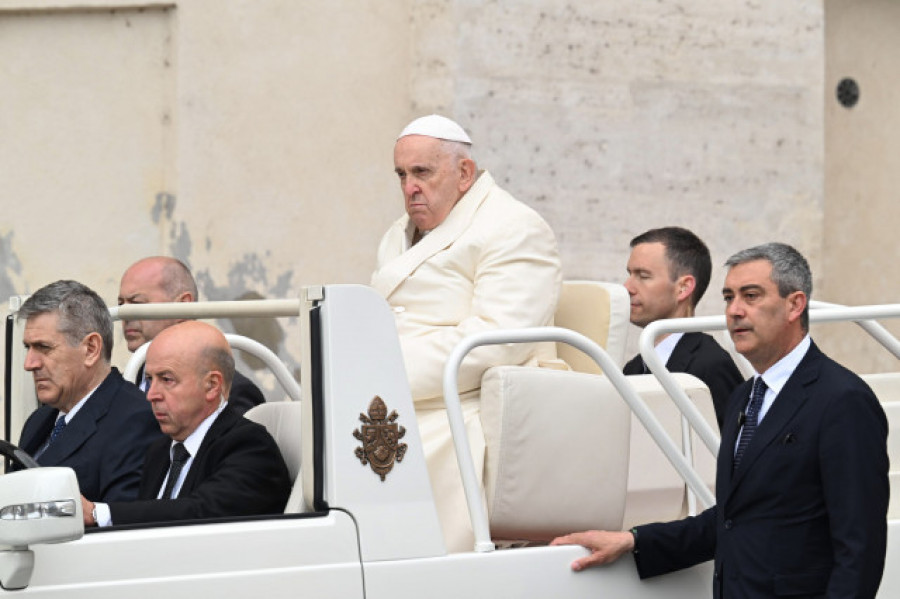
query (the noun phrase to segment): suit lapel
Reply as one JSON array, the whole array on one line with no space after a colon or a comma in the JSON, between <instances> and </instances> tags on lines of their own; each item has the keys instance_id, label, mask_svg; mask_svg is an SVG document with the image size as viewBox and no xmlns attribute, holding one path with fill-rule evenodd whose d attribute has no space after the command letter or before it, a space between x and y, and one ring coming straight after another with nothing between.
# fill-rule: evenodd
<instances>
[{"instance_id":1,"label":"suit lapel","mask_svg":"<svg viewBox=\"0 0 900 599\"><path fill-rule=\"evenodd\" d=\"M822 354L813 342L809 349L778 395L757 429L742 458L740 467L735 471L730 487L730 493L734 491L749 470L769 445L779 437L783 430L809 398L809 385L817 380ZM733 453L735 434L731 447Z\"/></svg>"},{"instance_id":2,"label":"suit lapel","mask_svg":"<svg viewBox=\"0 0 900 599\"><path fill-rule=\"evenodd\" d=\"M117 386L113 377L114 371L108 375L97 389L78 411L55 441L47 449L41 456L41 461L50 464L59 464L78 450L97 430L97 422L108 412L111 400L114 395L114 390Z\"/></svg>"},{"instance_id":3,"label":"suit lapel","mask_svg":"<svg viewBox=\"0 0 900 599\"><path fill-rule=\"evenodd\" d=\"M24 434L20 442L21 449L32 455L45 443L48 438L59 413L57 410L42 406L34 417L35 421L29 427L28 437Z\"/></svg>"},{"instance_id":4,"label":"suit lapel","mask_svg":"<svg viewBox=\"0 0 900 599\"><path fill-rule=\"evenodd\" d=\"M204 464L211 447L219 437L232 428L242 417L235 412L232 408L226 406L213 422L203 439L179 492L179 496L191 492L194 488Z\"/></svg>"},{"instance_id":5,"label":"suit lapel","mask_svg":"<svg viewBox=\"0 0 900 599\"><path fill-rule=\"evenodd\" d=\"M170 454L171 440L167 437L154 442L148 449L144 463L138 499L156 499L160 492L164 480L170 466Z\"/></svg>"},{"instance_id":6,"label":"suit lapel","mask_svg":"<svg viewBox=\"0 0 900 599\"><path fill-rule=\"evenodd\" d=\"M695 333L685 333L678 342L674 348L665 367L671 372L686 372L699 346L700 342L699 334Z\"/></svg>"},{"instance_id":7,"label":"suit lapel","mask_svg":"<svg viewBox=\"0 0 900 599\"><path fill-rule=\"evenodd\" d=\"M453 243L469 227L476 212L487 196L494 183L489 173L485 171L478 178L475 183L450 212L445 220L416 244L385 263L373 276L372 285L383 297L388 298L403 281L424 262ZM390 234L392 237L391 242L398 251L403 247L403 237L409 221L407 216L394 223Z\"/></svg>"},{"instance_id":8,"label":"suit lapel","mask_svg":"<svg viewBox=\"0 0 900 599\"><path fill-rule=\"evenodd\" d=\"M752 379L739 385L731 395L726 417L724 421L719 452L720 456L717 463L717 472L716 479L717 495L724 495L717 499L717 503L724 506L724 501L727 497L726 493L731 487L733 455L741 425L739 418L749 398L752 383Z\"/></svg>"}]
</instances>

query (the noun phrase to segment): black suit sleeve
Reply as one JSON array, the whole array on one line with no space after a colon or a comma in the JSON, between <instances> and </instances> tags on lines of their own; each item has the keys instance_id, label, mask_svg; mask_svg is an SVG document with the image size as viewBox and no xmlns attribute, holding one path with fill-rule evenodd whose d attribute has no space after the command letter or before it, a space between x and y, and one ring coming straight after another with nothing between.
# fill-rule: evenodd
<instances>
[{"instance_id":1,"label":"black suit sleeve","mask_svg":"<svg viewBox=\"0 0 900 599\"><path fill-rule=\"evenodd\" d=\"M277 446L263 426L241 419L242 422L214 441L203 455L203 448L192 465L178 498L168 500L146 499L133 502L109 504L113 525L193 519L282 513L292 488L288 472Z\"/></svg>"},{"instance_id":2,"label":"black suit sleeve","mask_svg":"<svg viewBox=\"0 0 900 599\"><path fill-rule=\"evenodd\" d=\"M886 450L887 422L875 396L867 389L856 389L829 403L823 415L819 445L820 471L829 525L834 562L826 597L874 597L880 582L884 563L887 529L885 517L889 503L888 458Z\"/></svg>"},{"instance_id":3,"label":"black suit sleeve","mask_svg":"<svg viewBox=\"0 0 900 599\"><path fill-rule=\"evenodd\" d=\"M149 407L133 412L117 424L114 446L104 453L98 468L102 473L100 480L101 487L99 496L87 498L93 501L107 502L132 500L137 497L141 479L141 472L146 448L154 441L161 437L159 426Z\"/></svg>"},{"instance_id":4,"label":"black suit sleeve","mask_svg":"<svg viewBox=\"0 0 900 599\"><path fill-rule=\"evenodd\" d=\"M656 576L692 566L713 559L716 547L717 508L714 506L695 516L672 522L650 524L637 527L638 537L637 550L634 555L639 576L645 578Z\"/></svg>"}]
</instances>

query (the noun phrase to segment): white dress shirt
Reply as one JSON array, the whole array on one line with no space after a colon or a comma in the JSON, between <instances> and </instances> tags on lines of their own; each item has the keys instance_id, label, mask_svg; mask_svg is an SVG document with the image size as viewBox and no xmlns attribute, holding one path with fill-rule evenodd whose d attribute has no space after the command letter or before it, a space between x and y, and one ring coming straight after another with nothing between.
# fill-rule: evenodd
<instances>
[{"instance_id":1,"label":"white dress shirt","mask_svg":"<svg viewBox=\"0 0 900 599\"><path fill-rule=\"evenodd\" d=\"M182 443L188 451L190 456L184 465L173 489L173 496L177 496L195 457L205 436L215 420L227 404L223 396L217 410L206 418ZM104 503L95 503L95 517L98 527L107 527L113 524L108 504ZM168 478L168 473L161 485L156 498L160 500ZM170 464L172 459L172 448L177 441L172 440L170 447Z\"/></svg>"},{"instance_id":2,"label":"white dress shirt","mask_svg":"<svg viewBox=\"0 0 900 599\"><path fill-rule=\"evenodd\" d=\"M811 339L808 333L798 345L762 374L754 373L754 379L760 375L767 387L757 418L757 424L759 425L782 389L811 346ZM741 434L743 430L743 425L735 443L735 452L740 441ZM743 410L746 414L752 394L752 385L751 392L748 396L748 403Z\"/></svg>"}]
</instances>

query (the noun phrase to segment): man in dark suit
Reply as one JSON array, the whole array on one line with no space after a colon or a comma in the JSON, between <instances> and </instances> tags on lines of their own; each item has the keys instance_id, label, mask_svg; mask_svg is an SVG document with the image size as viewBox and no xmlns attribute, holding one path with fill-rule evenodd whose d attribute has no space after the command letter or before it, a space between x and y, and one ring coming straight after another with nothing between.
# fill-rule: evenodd
<instances>
[{"instance_id":1,"label":"man in dark suit","mask_svg":"<svg viewBox=\"0 0 900 599\"><path fill-rule=\"evenodd\" d=\"M113 327L107 307L95 292L76 281L57 281L38 290L25 301L17 316L26 320L24 332L25 369L33 373L37 398L42 405L27 418L20 439L20 446L43 466L67 466L75 471L81 491L88 498L98 501L122 501L137 498L141 464L148 445L161 436L150 409L139 389L123 379L117 370L110 366Z\"/></svg>"},{"instance_id":2,"label":"man in dark suit","mask_svg":"<svg viewBox=\"0 0 900 599\"><path fill-rule=\"evenodd\" d=\"M692 317L696 306L709 284L711 273L711 258L707 246L691 231L677 226L648 230L630 241L632 250L627 265L628 277L624 284L630 295L631 304L630 321L642 328L659 319ZM690 373L703 381L710 390L719 427L722 428L727 398L744 379L731 357L710 335L694 332L666 335L656 339L656 351L669 371ZM625 365L623 372L627 375L643 374L649 372L639 354Z\"/></svg>"},{"instance_id":3,"label":"man in dark suit","mask_svg":"<svg viewBox=\"0 0 900 599\"><path fill-rule=\"evenodd\" d=\"M234 361L226 339L217 329L205 323L189 321L168 327L154 339L147 354L146 371L150 385L147 396L160 427L168 437L153 444L148 450L142 475L138 502L95 503L83 498L85 526L126 524L276 513L283 511L291 490L292 482L278 447L264 427L243 418L225 401L234 370Z\"/></svg>"},{"instance_id":4,"label":"man in dark suit","mask_svg":"<svg viewBox=\"0 0 900 599\"><path fill-rule=\"evenodd\" d=\"M611 561L632 550L641 578L662 574L715 558L713 589L715 598L751 598L781 596L874 598L883 572L887 534L886 519L889 496L886 417L876 397L861 379L823 354L808 336L808 301L813 283L807 262L794 248L774 242L740 252L728 259L729 270L723 291L729 330L738 351L748 359L758 374L737 389L730 399L717 466L717 504L695 517L669 523L640 526L629 532L589 531L556 539L553 544L574 543L586 545L593 553L573 563L573 570Z\"/></svg>"},{"instance_id":5,"label":"man in dark suit","mask_svg":"<svg viewBox=\"0 0 900 599\"><path fill-rule=\"evenodd\" d=\"M198 294L196 283L189 269L180 261L170 257L156 256L140 260L127 269L121 280L117 305L171 302L197 302ZM171 320L123 321L123 331L129 351L133 352L168 327L182 321ZM233 409L241 415L254 406L265 402L265 398L261 391L250 379L236 371L228 400ZM141 389L146 390L142 367L135 382Z\"/></svg>"}]
</instances>

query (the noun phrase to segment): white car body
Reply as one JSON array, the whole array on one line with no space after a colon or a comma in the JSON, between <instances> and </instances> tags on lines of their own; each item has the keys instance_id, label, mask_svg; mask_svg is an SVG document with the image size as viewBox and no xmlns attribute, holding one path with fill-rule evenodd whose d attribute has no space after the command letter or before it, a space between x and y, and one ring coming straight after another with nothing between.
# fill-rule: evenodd
<instances>
[{"instance_id":1,"label":"white car body","mask_svg":"<svg viewBox=\"0 0 900 599\"><path fill-rule=\"evenodd\" d=\"M132 597L196 598L201 597L322 597L395 599L469 597L607 597L689 599L711 596L712 563L644 581L639 580L632 560L624 557L615 564L574 573L569 564L586 551L576 546L496 549L489 542L468 553L447 554L443 545L392 314L383 300L365 286L307 288L300 309L303 360L302 467L296 485L302 486L304 513L158 526L131 526L84 532L78 491L71 469L43 468L11 473L0 478L0 506L73 499L76 508L71 516L0 521L0 594L93 599ZM405 429L406 453L383 479L357 456L361 441L355 436L374 397L380 397ZM900 562L900 521L889 521L888 565L879 598L900 596L900 575L889 566Z\"/></svg>"}]
</instances>

